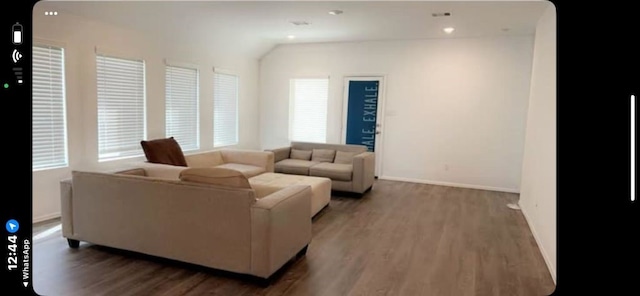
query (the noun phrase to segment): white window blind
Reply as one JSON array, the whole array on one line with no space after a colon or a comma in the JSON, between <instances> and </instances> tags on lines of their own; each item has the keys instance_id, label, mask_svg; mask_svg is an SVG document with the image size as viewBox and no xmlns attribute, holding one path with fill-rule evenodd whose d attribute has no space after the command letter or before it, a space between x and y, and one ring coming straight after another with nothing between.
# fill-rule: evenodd
<instances>
[{"instance_id":1,"label":"white window blind","mask_svg":"<svg viewBox=\"0 0 640 296\"><path fill-rule=\"evenodd\" d=\"M183 151L195 150L199 149L198 108L198 70L196 69L172 66L166 66L166 98L165 102L166 106L166 137L173 137L180 145Z\"/></svg>"},{"instance_id":2,"label":"white window blind","mask_svg":"<svg viewBox=\"0 0 640 296\"><path fill-rule=\"evenodd\" d=\"M317 142L322 143L326 142L327 111L328 93L328 79L292 79L290 82L291 92L290 105L290 140L294 141L313 142Z\"/></svg>"},{"instance_id":3,"label":"white window blind","mask_svg":"<svg viewBox=\"0 0 640 296\"><path fill-rule=\"evenodd\" d=\"M238 143L238 78L234 75L219 73L214 73L214 147L234 145Z\"/></svg>"},{"instance_id":4,"label":"white window blind","mask_svg":"<svg viewBox=\"0 0 640 296\"><path fill-rule=\"evenodd\" d=\"M145 139L145 84L144 61L123 59L101 55L97 55L97 80L98 102L98 135L99 157L100 161L131 156L143 155L140 142Z\"/></svg>"},{"instance_id":5,"label":"white window blind","mask_svg":"<svg viewBox=\"0 0 640 296\"><path fill-rule=\"evenodd\" d=\"M64 52L62 48L47 46L34 46L33 50L32 119L32 169L35 170L58 167L68 166L67 155L66 130L64 74Z\"/></svg>"}]
</instances>

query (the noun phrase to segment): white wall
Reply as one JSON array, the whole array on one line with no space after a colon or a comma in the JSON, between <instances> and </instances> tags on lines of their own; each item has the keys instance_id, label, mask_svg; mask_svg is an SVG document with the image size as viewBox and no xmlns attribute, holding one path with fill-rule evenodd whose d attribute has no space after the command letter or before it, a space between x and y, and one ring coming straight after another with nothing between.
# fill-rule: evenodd
<instances>
[{"instance_id":1,"label":"white wall","mask_svg":"<svg viewBox=\"0 0 640 296\"><path fill-rule=\"evenodd\" d=\"M260 60L260 132L262 149L288 145L289 78L330 75L327 142L340 144L342 119L344 76L355 75L386 75L383 157L383 165L380 177L385 178L518 192L519 188L533 45L533 36L466 39L432 39L428 40L280 45Z\"/></svg>"},{"instance_id":2,"label":"white wall","mask_svg":"<svg viewBox=\"0 0 640 296\"><path fill-rule=\"evenodd\" d=\"M38 10L43 6L36 6L34 13L34 38L47 40L54 45L62 45L65 51L67 120L69 161L70 167L33 172L33 220L38 221L58 216L60 211L59 181L70 177L71 169L114 169L135 161L143 160L145 156L137 158L98 163L97 140L97 105L95 47L127 57L140 57L144 59L146 67L147 111L147 138L151 139L164 137L165 121L165 70L164 59L198 65L200 70L200 151L213 150L213 76L212 67L219 67L239 75L239 141L238 148L255 149L259 148L258 109L257 91L258 81L258 61L253 58L247 58L231 53L218 52L216 48L205 47L194 44L175 44L171 38L160 40L150 40L145 34L65 14L64 16L48 17Z\"/></svg>"},{"instance_id":3,"label":"white wall","mask_svg":"<svg viewBox=\"0 0 640 296\"><path fill-rule=\"evenodd\" d=\"M556 279L556 11L554 6L551 2L538 23L535 40L531 86L522 173L521 192L519 203L540 248L554 280Z\"/></svg>"}]
</instances>

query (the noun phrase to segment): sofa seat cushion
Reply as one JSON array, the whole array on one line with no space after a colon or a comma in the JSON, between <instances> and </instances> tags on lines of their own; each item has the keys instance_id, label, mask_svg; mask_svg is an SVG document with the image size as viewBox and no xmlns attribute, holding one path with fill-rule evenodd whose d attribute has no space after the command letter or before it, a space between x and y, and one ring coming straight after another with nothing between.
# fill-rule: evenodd
<instances>
[{"instance_id":1,"label":"sofa seat cushion","mask_svg":"<svg viewBox=\"0 0 640 296\"><path fill-rule=\"evenodd\" d=\"M249 178L263 173L267 171L264 168L252 165L241 164L235 163L227 163L225 164L216 166L216 168L223 168L235 170L241 172L245 177Z\"/></svg>"},{"instance_id":2,"label":"sofa seat cushion","mask_svg":"<svg viewBox=\"0 0 640 296\"><path fill-rule=\"evenodd\" d=\"M353 169L351 164L344 164L328 163L324 162L315 165L310 168L310 176L324 177L329 178L333 180L347 181L351 181L352 177L352 173Z\"/></svg>"},{"instance_id":3,"label":"sofa seat cushion","mask_svg":"<svg viewBox=\"0 0 640 296\"><path fill-rule=\"evenodd\" d=\"M280 161L275 164L275 172L280 173L290 174L305 175L309 175L309 168L319 163L319 162L315 161L311 161L295 159L287 159Z\"/></svg>"},{"instance_id":4,"label":"sofa seat cushion","mask_svg":"<svg viewBox=\"0 0 640 296\"><path fill-rule=\"evenodd\" d=\"M271 194L276 192L279 191L285 187L279 186L277 186L267 185L259 183L252 183L249 180L251 188L254 190L256 199L260 199Z\"/></svg>"},{"instance_id":5,"label":"sofa seat cushion","mask_svg":"<svg viewBox=\"0 0 640 296\"><path fill-rule=\"evenodd\" d=\"M330 179L322 177L315 177L289 174L271 173L268 172L251 178L249 178L249 182L256 192L256 196L260 196L262 194L268 193L276 188L284 188L297 185L307 185L311 186L312 195L311 202L311 218L330 203L331 196L332 182Z\"/></svg>"}]
</instances>

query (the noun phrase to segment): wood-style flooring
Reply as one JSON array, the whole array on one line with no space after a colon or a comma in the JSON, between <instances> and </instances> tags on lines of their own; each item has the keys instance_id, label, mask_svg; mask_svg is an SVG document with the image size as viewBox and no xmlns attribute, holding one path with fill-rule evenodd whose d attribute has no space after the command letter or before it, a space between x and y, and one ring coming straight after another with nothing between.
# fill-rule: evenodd
<instances>
[{"instance_id":1,"label":"wood-style flooring","mask_svg":"<svg viewBox=\"0 0 640 296\"><path fill-rule=\"evenodd\" d=\"M71 249L58 231L34 242L33 280L36 292L43 295L314 295L550 295L555 287L541 254L521 212L507 208L505 204L517 200L516 194L400 182L377 180L372 190L361 198L349 196L333 196L329 206L313 219L313 237L306 256L291 262L278 274L271 285L266 287L243 277L197 266L89 244L82 242L79 249Z\"/></svg>"}]
</instances>

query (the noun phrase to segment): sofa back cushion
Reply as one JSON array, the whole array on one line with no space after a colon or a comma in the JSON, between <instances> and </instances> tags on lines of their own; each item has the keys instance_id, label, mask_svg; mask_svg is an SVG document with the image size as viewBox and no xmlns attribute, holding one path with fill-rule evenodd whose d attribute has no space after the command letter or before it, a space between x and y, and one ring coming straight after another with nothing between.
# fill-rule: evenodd
<instances>
[{"instance_id":1,"label":"sofa back cushion","mask_svg":"<svg viewBox=\"0 0 640 296\"><path fill-rule=\"evenodd\" d=\"M148 141L141 141L141 145L148 161L152 163L165 164L177 166L187 166L185 158L180 146L174 138L169 138L152 140Z\"/></svg>"},{"instance_id":2,"label":"sofa back cushion","mask_svg":"<svg viewBox=\"0 0 640 296\"><path fill-rule=\"evenodd\" d=\"M179 175L182 170L186 169L186 167L169 165L163 164L158 164L146 162L143 162L135 165L145 170L145 176L152 178L179 181Z\"/></svg>"},{"instance_id":3,"label":"sofa back cushion","mask_svg":"<svg viewBox=\"0 0 640 296\"><path fill-rule=\"evenodd\" d=\"M180 181L190 182L210 184L228 187L252 189L247 178L240 172L235 170L223 168L189 168L184 170L180 174Z\"/></svg>"},{"instance_id":4,"label":"sofa back cushion","mask_svg":"<svg viewBox=\"0 0 640 296\"><path fill-rule=\"evenodd\" d=\"M274 168L274 155L272 152L260 151L248 150L228 149L220 150L223 160L225 164L232 163L243 164L261 167L265 169L265 171L269 172L273 172Z\"/></svg>"},{"instance_id":5,"label":"sofa back cushion","mask_svg":"<svg viewBox=\"0 0 640 296\"><path fill-rule=\"evenodd\" d=\"M305 150L291 149L291 152L289 158L291 159L310 160L311 160L312 155L312 151L310 150Z\"/></svg>"},{"instance_id":6,"label":"sofa back cushion","mask_svg":"<svg viewBox=\"0 0 640 296\"><path fill-rule=\"evenodd\" d=\"M337 151L335 156L334 163L339 164L352 164L354 156L359 154L355 152L351 152Z\"/></svg>"},{"instance_id":7,"label":"sofa back cushion","mask_svg":"<svg viewBox=\"0 0 640 296\"><path fill-rule=\"evenodd\" d=\"M327 149L340 151L361 153L367 151L367 146L362 145L342 144L333 144L319 143L301 142L297 142L293 141L295 142L291 142L291 148L294 149L304 150L323 149Z\"/></svg>"},{"instance_id":8,"label":"sofa back cushion","mask_svg":"<svg viewBox=\"0 0 640 296\"><path fill-rule=\"evenodd\" d=\"M336 151L337 150L323 149L313 149L312 156L312 161L323 162L333 162L335 157Z\"/></svg>"},{"instance_id":9,"label":"sofa back cushion","mask_svg":"<svg viewBox=\"0 0 640 296\"><path fill-rule=\"evenodd\" d=\"M219 151L210 151L208 152L199 153L185 156L188 166L192 168L213 167L224 164L221 152Z\"/></svg>"}]
</instances>

